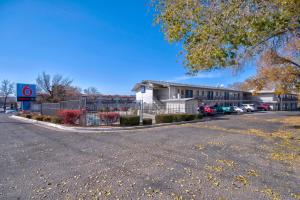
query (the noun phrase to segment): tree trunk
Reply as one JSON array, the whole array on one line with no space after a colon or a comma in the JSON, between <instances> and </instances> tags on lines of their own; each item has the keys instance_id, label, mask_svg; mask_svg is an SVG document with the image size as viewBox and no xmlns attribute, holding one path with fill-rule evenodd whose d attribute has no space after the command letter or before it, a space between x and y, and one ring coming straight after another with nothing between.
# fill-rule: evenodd
<instances>
[{"instance_id":1,"label":"tree trunk","mask_svg":"<svg viewBox=\"0 0 300 200\"><path fill-rule=\"evenodd\" d=\"M7 96L5 96L4 101L4 105L3 110L4 108L4 114L6 112L6 108Z\"/></svg>"}]
</instances>

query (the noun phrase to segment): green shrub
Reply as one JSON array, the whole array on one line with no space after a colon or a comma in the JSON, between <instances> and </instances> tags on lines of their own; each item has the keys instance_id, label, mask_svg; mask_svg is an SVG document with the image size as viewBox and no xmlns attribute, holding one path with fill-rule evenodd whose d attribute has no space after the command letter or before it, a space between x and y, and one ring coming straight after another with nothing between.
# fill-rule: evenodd
<instances>
[{"instance_id":1,"label":"green shrub","mask_svg":"<svg viewBox=\"0 0 300 200\"><path fill-rule=\"evenodd\" d=\"M183 118L183 121L192 121L196 119L197 115L193 114L185 114Z\"/></svg>"},{"instance_id":2,"label":"green shrub","mask_svg":"<svg viewBox=\"0 0 300 200\"><path fill-rule=\"evenodd\" d=\"M177 122L188 121L192 121L196 119L199 119L197 114L164 114L160 115L156 115L155 120L156 118L156 123L168 123Z\"/></svg>"},{"instance_id":3,"label":"green shrub","mask_svg":"<svg viewBox=\"0 0 300 200\"><path fill-rule=\"evenodd\" d=\"M138 116L121 116L120 119L120 125L123 126L138 126L140 123L140 117Z\"/></svg>"},{"instance_id":4,"label":"green shrub","mask_svg":"<svg viewBox=\"0 0 300 200\"><path fill-rule=\"evenodd\" d=\"M196 119L196 115L194 114L174 114L174 122L190 121L194 120Z\"/></svg>"},{"instance_id":5,"label":"green shrub","mask_svg":"<svg viewBox=\"0 0 300 200\"><path fill-rule=\"evenodd\" d=\"M196 120L197 119L202 119L203 118L203 114L197 114Z\"/></svg>"},{"instance_id":6,"label":"green shrub","mask_svg":"<svg viewBox=\"0 0 300 200\"><path fill-rule=\"evenodd\" d=\"M56 116L52 116L51 118L51 122L57 124L61 124L62 123L62 119L61 118Z\"/></svg>"},{"instance_id":7,"label":"green shrub","mask_svg":"<svg viewBox=\"0 0 300 200\"><path fill-rule=\"evenodd\" d=\"M159 115L156 115L155 118L156 123L171 123L175 121L174 118L174 114L163 114Z\"/></svg>"},{"instance_id":8,"label":"green shrub","mask_svg":"<svg viewBox=\"0 0 300 200\"><path fill-rule=\"evenodd\" d=\"M143 125L152 125L152 119L150 118L144 118L143 121Z\"/></svg>"},{"instance_id":9,"label":"green shrub","mask_svg":"<svg viewBox=\"0 0 300 200\"><path fill-rule=\"evenodd\" d=\"M32 114L26 114L25 117L29 119L33 118L32 117Z\"/></svg>"}]
</instances>

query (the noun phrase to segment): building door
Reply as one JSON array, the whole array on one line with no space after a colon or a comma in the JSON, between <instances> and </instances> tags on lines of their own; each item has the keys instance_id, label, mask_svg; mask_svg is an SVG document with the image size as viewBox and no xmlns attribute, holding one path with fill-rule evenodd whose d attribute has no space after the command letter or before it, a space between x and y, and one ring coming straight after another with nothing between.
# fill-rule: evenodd
<instances>
[{"instance_id":1,"label":"building door","mask_svg":"<svg viewBox=\"0 0 300 200\"><path fill-rule=\"evenodd\" d=\"M193 98L193 90L185 90L185 98Z\"/></svg>"}]
</instances>

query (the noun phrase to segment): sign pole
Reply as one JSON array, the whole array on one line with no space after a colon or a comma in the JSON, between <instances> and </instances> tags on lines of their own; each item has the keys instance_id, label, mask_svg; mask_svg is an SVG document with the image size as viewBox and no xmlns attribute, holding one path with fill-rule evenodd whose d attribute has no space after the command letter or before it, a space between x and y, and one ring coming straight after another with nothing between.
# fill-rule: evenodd
<instances>
[{"instance_id":1,"label":"sign pole","mask_svg":"<svg viewBox=\"0 0 300 200\"><path fill-rule=\"evenodd\" d=\"M144 108L143 95L146 91L146 87L144 85L142 86L141 87L141 93L142 99L141 97L142 101L141 99L141 104L140 119L141 124L143 121L143 116Z\"/></svg>"}]
</instances>

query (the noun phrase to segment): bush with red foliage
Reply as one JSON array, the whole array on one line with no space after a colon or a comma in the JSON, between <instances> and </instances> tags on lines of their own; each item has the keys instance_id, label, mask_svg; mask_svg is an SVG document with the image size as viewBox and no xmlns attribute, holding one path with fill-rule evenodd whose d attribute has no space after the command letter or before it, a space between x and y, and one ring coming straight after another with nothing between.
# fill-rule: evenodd
<instances>
[{"instance_id":1,"label":"bush with red foliage","mask_svg":"<svg viewBox=\"0 0 300 200\"><path fill-rule=\"evenodd\" d=\"M68 124L72 125L76 124L77 120L79 120L79 119L81 115L81 111L79 110L60 110L58 113L58 117L59 115L62 119L64 124Z\"/></svg>"},{"instance_id":2,"label":"bush with red foliage","mask_svg":"<svg viewBox=\"0 0 300 200\"><path fill-rule=\"evenodd\" d=\"M119 119L120 117L119 113L113 112L100 112L99 115L100 120L106 124L111 124L116 123Z\"/></svg>"}]
</instances>

